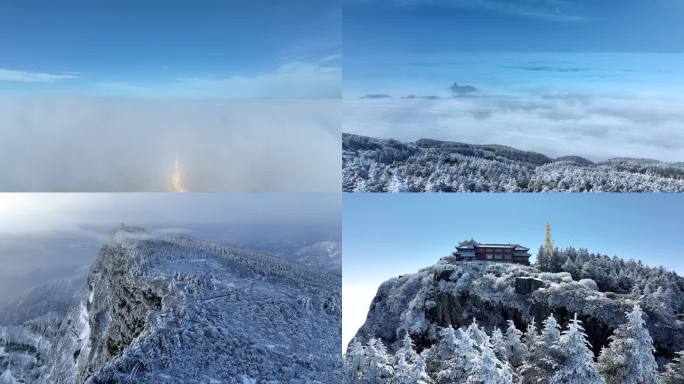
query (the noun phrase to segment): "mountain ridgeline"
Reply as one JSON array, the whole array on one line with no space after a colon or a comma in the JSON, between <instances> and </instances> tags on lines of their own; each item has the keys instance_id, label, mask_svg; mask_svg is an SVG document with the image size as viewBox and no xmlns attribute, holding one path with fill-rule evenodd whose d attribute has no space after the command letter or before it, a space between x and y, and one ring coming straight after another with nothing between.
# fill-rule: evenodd
<instances>
[{"instance_id":1,"label":"mountain ridgeline","mask_svg":"<svg viewBox=\"0 0 684 384\"><path fill-rule=\"evenodd\" d=\"M642 375L684 378L684 278L671 271L573 248L557 249L549 255L540 248L536 267L483 261L461 261L452 256L443 257L438 263L414 273L390 279L380 286L369 310L366 320L348 347L345 364L346 382L404 383L440 383L467 382L456 378L471 375L472 383L624 383L620 375L638 371ZM553 361L545 358L549 353L536 354L537 348L548 348L558 354ZM544 336L543 328L559 336L553 341L539 342ZM584 372L584 379L568 379L578 372ZM527 347L516 347L520 342L527 342ZM635 360L614 358L623 355ZM646 380L635 383L660 383ZM547 376L540 374L539 369L546 370ZM477 381L482 375L491 378ZM476 357L458 360L471 355Z\"/></svg>"},{"instance_id":2,"label":"mountain ridgeline","mask_svg":"<svg viewBox=\"0 0 684 384\"><path fill-rule=\"evenodd\" d=\"M179 235L153 235L139 228L121 227L111 234L88 273L56 291L49 286L36 288L26 297L10 304L15 315L0 317L0 382L53 383L250 383L283 382L299 383L336 382L341 381L340 340L341 312L341 280L339 274L323 272L272 256L224 247ZM59 296L58 305L45 307L44 303L55 295Z\"/></svg>"},{"instance_id":3,"label":"mountain ridgeline","mask_svg":"<svg viewBox=\"0 0 684 384\"><path fill-rule=\"evenodd\" d=\"M344 133L343 138L343 192L536 192L557 191L580 192L638 192L659 191L684 192L684 163L669 163L645 159L617 158L595 163L578 156L565 156L554 159L539 153L524 151L501 145L476 145L426 139L405 143L390 139L379 139Z\"/></svg>"}]
</instances>

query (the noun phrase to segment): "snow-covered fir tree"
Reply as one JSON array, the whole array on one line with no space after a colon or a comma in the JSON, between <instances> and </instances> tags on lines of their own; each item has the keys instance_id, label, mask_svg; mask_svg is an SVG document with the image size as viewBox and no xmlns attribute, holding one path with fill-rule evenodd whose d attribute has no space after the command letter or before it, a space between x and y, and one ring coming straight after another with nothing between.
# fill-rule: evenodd
<instances>
[{"instance_id":1,"label":"snow-covered fir tree","mask_svg":"<svg viewBox=\"0 0 684 384\"><path fill-rule=\"evenodd\" d=\"M392 360L388 354L385 346L379 339L371 339L366 349L366 357L364 366L365 370L365 375L363 375L361 383L372 384L390 384L394 373L392 365Z\"/></svg>"},{"instance_id":2,"label":"snow-covered fir tree","mask_svg":"<svg viewBox=\"0 0 684 384\"><path fill-rule=\"evenodd\" d=\"M454 336L453 352L445 361L440 364L430 364L438 367L437 369L428 371L433 377L436 383L443 384L447 384L457 382L464 382L473 368L475 362L474 357L480 353L469 333L463 330L463 328L460 328L454 332ZM445 334L443 332L443 336L451 334Z\"/></svg>"},{"instance_id":3,"label":"snow-covered fir tree","mask_svg":"<svg viewBox=\"0 0 684 384\"><path fill-rule=\"evenodd\" d=\"M348 350L347 350L343 372L344 381L348 383L356 382L360 382L364 374L365 364L366 363L365 348L358 340L354 339L349 346Z\"/></svg>"},{"instance_id":4,"label":"snow-covered fir tree","mask_svg":"<svg viewBox=\"0 0 684 384\"><path fill-rule=\"evenodd\" d=\"M403 345L397 352L395 357L396 361L394 368L394 384L428 384L433 382L426 373L426 365L424 360L419 354L415 352L413 342L408 333L404 336Z\"/></svg>"},{"instance_id":5,"label":"snow-covered fir tree","mask_svg":"<svg viewBox=\"0 0 684 384\"><path fill-rule=\"evenodd\" d=\"M508 355L506 342L502 333L500 329L496 328L492 333L491 341L492 341L493 350L498 359L504 361L508 361L507 357Z\"/></svg>"},{"instance_id":6,"label":"snow-covered fir tree","mask_svg":"<svg viewBox=\"0 0 684 384\"><path fill-rule=\"evenodd\" d=\"M661 377L663 384L684 384L684 351L680 351L674 359L666 366L665 371Z\"/></svg>"},{"instance_id":7,"label":"snow-covered fir tree","mask_svg":"<svg viewBox=\"0 0 684 384\"><path fill-rule=\"evenodd\" d=\"M527 356L527 350L521 339L522 335L522 332L516 328L513 321L509 320L505 336L507 356L507 360L515 369L522 365Z\"/></svg>"},{"instance_id":8,"label":"snow-covered fir tree","mask_svg":"<svg viewBox=\"0 0 684 384\"><path fill-rule=\"evenodd\" d=\"M534 383L547 383L549 375L546 368L550 365L550 357L546 354L547 352L542 338L537 331L536 325L533 319L528 326L523 338L523 342L527 350L526 358L518 369L519 382L523 384ZM557 338L552 345L555 345Z\"/></svg>"},{"instance_id":9,"label":"snow-covered fir tree","mask_svg":"<svg viewBox=\"0 0 684 384\"><path fill-rule=\"evenodd\" d=\"M606 384L605 380L601 376L596 368L593 358L594 357L580 321L575 313L574 319L570 322L568 329L561 335L560 344L562 355L562 360L557 371L550 379L550 384L568 384L572 383L593 384Z\"/></svg>"},{"instance_id":10,"label":"snow-covered fir tree","mask_svg":"<svg viewBox=\"0 0 684 384\"><path fill-rule=\"evenodd\" d=\"M466 384L513 384L512 370L508 364L501 361L496 357L491 347L491 343L488 340L480 346L480 354L474 356L473 367L469 370Z\"/></svg>"},{"instance_id":11,"label":"snow-covered fir tree","mask_svg":"<svg viewBox=\"0 0 684 384\"><path fill-rule=\"evenodd\" d=\"M619 327L610 338L610 344L602 350L598 361L600 370L606 378L608 384L660 384L661 382L658 376L658 367L653 354L655 350L653 346L653 341L645 325L642 311L639 305L635 305L627 315L627 322Z\"/></svg>"}]
</instances>

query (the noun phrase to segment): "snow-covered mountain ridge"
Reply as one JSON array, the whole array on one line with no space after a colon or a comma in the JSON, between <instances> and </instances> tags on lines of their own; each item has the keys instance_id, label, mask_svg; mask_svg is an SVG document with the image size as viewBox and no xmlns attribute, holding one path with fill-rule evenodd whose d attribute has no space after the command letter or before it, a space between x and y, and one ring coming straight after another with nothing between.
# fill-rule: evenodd
<instances>
[{"instance_id":1,"label":"snow-covered mountain ridge","mask_svg":"<svg viewBox=\"0 0 684 384\"><path fill-rule=\"evenodd\" d=\"M577 156L565 156L554 159L539 153L520 150L502 145L476 145L427 139L422 139L408 144L389 139L379 139L343 133L343 192L419 192L423 191L456 192L526 192L559 191L583 192L596 191L622 192L659 191L684 191L684 163L668 163L646 159L617 158L595 163Z\"/></svg>"},{"instance_id":2,"label":"snow-covered mountain ridge","mask_svg":"<svg viewBox=\"0 0 684 384\"><path fill-rule=\"evenodd\" d=\"M341 280L338 274L321 272L271 256L232 249L176 235L152 235L139 228L119 227L106 241L88 274L85 285L64 314L51 310L23 323L0 327L0 369L6 382L13 380L35 383L276 383L335 383L341 380L340 366Z\"/></svg>"}]
</instances>

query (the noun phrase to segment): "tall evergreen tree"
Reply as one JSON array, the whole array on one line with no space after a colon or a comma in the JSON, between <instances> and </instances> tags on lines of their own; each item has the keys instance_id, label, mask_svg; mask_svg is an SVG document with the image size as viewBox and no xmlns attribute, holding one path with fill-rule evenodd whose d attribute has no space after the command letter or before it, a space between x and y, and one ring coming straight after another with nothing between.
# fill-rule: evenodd
<instances>
[{"instance_id":1,"label":"tall evergreen tree","mask_svg":"<svg viewBox=\"0 0 684 384\"><path fill-rule=\"evenodd\" d=\"M403 345L396 353L396 363L394 367L394 384L425 384L432 383L432 380L427 376L425 363L421 356L415 352L413 342L408 333L404 336Z\"/></svg>"},{"instance_id":2,"label":"tall evergreen tree","mask_svg":"<svg viewBox=\"0 0 684 384\"><path fill-rule=\"evenodd\" d=\"M455 332L455 336L458 343L453 355L447 360L441 370L434 374L437 383L442 384L463 383L467 378L469 372L473 369L473 365L480 353L468 332L464 332L463 329L459 329Z\"/></svg>"},{"instance_id":3,"label":"tall evergreen tree","mask_svg":"<svg viewBox=\"0 0 684 384\"><path fill-rule=\"evenodd\" d=\"M393 370L391 360L383 343L377 339L371 339L366 349L366 359L364 380L360 382L366 384L390 384L393 376Z\"/></svg>"},{"instance_id":4,"label":"tall evergreen tree","mask_svg":"<svg viewBox=\"0 0 684 384\"><path fill-rule=\"evenodd\" d=\"M537 332L537 328L533 317L532 320L528 325L525 333L522 340L526 350L527 350L527 353L532 353L537 348L539 336Z\"/></svg>"},{"instance_id":5,"label":"tall evergreen tree","mask_svg":"<svg viewBox=\"0 0 684 384\"><path fill-rule=\"evenodd\" d=\"M521 340L522 332L517 329L513 321L509 320L508 323L508 327L505 334L507 354L507 359L513 368L517 368L522 365L523 362L526 357L527 353L526 349Z\"/></svg>"},{"instance_id":6,"label":"tall evergreen tree","mask_svg":"<svg viewBox=\"0 0 684 384\"><path fill-rule=\"evenodd\" d=\"M508 361L507 354L506 342L502 333L499 328L495 328L493 332L491 337L492 345L493 350L497 358L502 361Z\"/></svg>"},{"instance_id":7,"label":"tall evergreen tree","mask_svg":"<svg viewBox=\"0 0 684 384\"><path fill-rule=\"evenodd\" d=\"M354 339L351 344L346 354L344 364L344 383L355 383L362 379L364 372L364 367L366 359L365 353L366 355L365 349L360 342Z\"/></svg>"},{"instance_id":8,"label":"tall evergreen tree","mask_svg":"<svg viewBox=\"0 0 684 384\"><path fill-rule=\"evenodd\" d=\"M481 353L476 357L472 367L469 371L467 380L464 382L467 384L513 384L513 379L511 367L508 364L497 359L492 349L491 343L488 341L480 346Z\"/></svg>"},{"instance_id":9,"label":"tall evergreen tree","mask_svg":"<svg viewBox=\"0 0 684 384\"><path fill-rule=\"evenodd\" d=\"M476 346L478 346L489 340L489 337L484 330L479 327L475 319L473 321L466 330L468 334L473 341Z\"/></svg>"},{"instance_id":10,"label":"tall evergreen tree","mask_svg":"<svg viewBox=\"0 0 684 384\"><path fill-rule=\"evenodd\" d=\"M522 364L517 370L518 376L521 384L527 384L545 382L540 380L545 377L545 376L541 359L547 358L541 353L542 344L542 340L537 330L534 319L528 325L527 329L523 338L523 343L527 350L526 358L524 360Z\"/></svg>"},{"instance_id":11,"label":"tall evergreen tree","mask_svg":"<svg viewBox=\"0 0 684 384\"><path fill-rule=\"evenodd\" d=\"M550 384L568 384L572 383L593 384L605 384L605 381L598 372L593 361L593 354L591 350L583 328L575 313L575 316L562 336L560 342L563 353L563 360L557 371L550 379Z\"/></svg>"},{"instance_id":12,"label":"tall evergreen tree","mask_svg":"<svg viewBox=\"0 0 684 384\"><path fill-rule=\"evenodd\" d=\"M599 369L607 379L608 384L660 384L661 382L658 376L658 367L653 354L655 350L653 346L653 341L645 325L642 309L636 304L632 311L627 313L627 322L617 328L611 337L608 347L603 349L599 357Z\"/></svg>"}]
</instances>

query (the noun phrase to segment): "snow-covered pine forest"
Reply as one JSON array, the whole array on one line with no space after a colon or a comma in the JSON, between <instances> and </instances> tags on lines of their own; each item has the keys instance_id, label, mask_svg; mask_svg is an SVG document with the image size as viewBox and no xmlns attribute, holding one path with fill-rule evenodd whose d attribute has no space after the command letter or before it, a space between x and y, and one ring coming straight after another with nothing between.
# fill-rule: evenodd
<instances>
[{"instance_id":1,"label":"snow-covered pine forest","mask_svg":"<svg viewBox=\"0 0 684 384\"><path fill-rule=\"evenodd\" d=\"M408 143L343 133L343 191L348 192L534 192L558 191L579 192L640 192L657 191L684 192L684 163L669 163L645 159L617 158L595 163L577 156L565 156L554 159L539 153L524 151L501 145L475 145L424 139Z\"/></svg>"},{"instance_id":2,"label":"snow-covered pine forest","mask_svg":"<svg viewBox=\"0 0 684 384\"><path fill-rule=\"evenodd\" d=\"M381 285L371 305L366 321L347 348L344 375L347 383L455 383L576 384L580 383L631 384L684 384L684 278L662 267L649 267L637 261L621 259L574 248L556 249L549 255L540 247L536 266L474 261L459 261L452 256L443 257L438 263L414 273L390 279Z\"/></svg>"},{"instance_id":3,"label":"snow-covered pine forest","mask_svg":"<svg viewBox=\"0 0 684 384\"><path fill-rule=\"evenodd\" d=\"M0 384L29 383L41 384L102 383L318 383L341 382L341 279L339 274L321 271L281 258L242 249L226 247L174 234L154 235L141 228L121 226L114 231L102 247L96 260L89 270L69 280L53 282L34 288L31 292L0 309Z\"/></svg>"},{"instance_id":4,"label":"snow-covered pine forest","mask_svg":"<svg viewBox=\"0 0 684 384\"><path fill-rule=\"evenodd\" d=\"M468 326L455 329L449 326L442 330L436 343L418 353L410 336L405 334L400 348L393 354L388 351L381 340L373 338L365 346L353 339L346 355L344 373L345 383L392 384L459 384L535 384L540 383L563 384L678 384L684 382L681 357L666 366L665 372L659 374L657 364L653 354L653 342L645 325L641 308L636 304L627 315L627 322L621 325L611 337L610 342L595 359L581 322L576 314L563 331L552 314L538 326L534 321L530 323L524 333L518 330L511 320L506 329L495 328L489 333L475 321Z\"/></svg>"}]
</instances>

